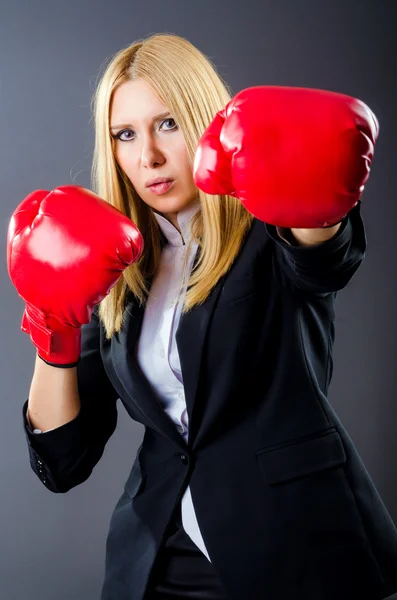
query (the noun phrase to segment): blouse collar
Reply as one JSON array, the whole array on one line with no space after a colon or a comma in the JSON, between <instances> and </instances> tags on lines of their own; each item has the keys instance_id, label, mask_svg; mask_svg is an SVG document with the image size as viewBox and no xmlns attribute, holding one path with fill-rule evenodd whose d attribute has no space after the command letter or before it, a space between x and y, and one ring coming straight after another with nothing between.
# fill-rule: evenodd
<instances>
[{"instance_id":1,"label":"blouse collar","mask_svg":"<svg viewBox=\"0 0 397 600\"><path fill-rule=\"evenodd\" d=\"M189 243L191 236L191 231L190 227L192 218L200 208L200 200L196 199L186 207L177 213L177 219L181 232L159 212L153 209L153 213L161 229L169 244L173 246L182 246Z\"/></svg>"}]
</instances>

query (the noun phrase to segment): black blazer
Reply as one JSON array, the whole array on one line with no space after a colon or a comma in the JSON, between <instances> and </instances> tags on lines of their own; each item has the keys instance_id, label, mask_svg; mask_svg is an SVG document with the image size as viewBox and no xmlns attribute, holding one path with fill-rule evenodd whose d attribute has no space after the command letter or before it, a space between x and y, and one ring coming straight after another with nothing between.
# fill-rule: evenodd
<instances>
[{"instance_id":1,"label":"black blazer","mask_svg":"<svg viewBox=\"0 0 397 600\"><path fill-rule=\"evenodd\" d=\"M145 434L123 492L113 512L106 544L106 570L101 600L142 600L154 561L165 536L172 514L189 482L201 531L214 567L232 600L379 600L397 591L397 531L351 440L328 401L327 393L332 373L332 349L334 338L334 304L337 291L345 287L361 264L367 246L359 203L347 216L335 237L320 245L307 248L289 245L279 238L275 228L255 219L237 258L228 274L219 281L205 303L181 317L177 335L190 427L188 446L156 398L135 359L135 350L144 311L131 295L126 305L126 318L123 331L107 342L95 308L91 322L82 328L82 357L77 369L81 411L73 421L41 435L32 435L26 420L27 401L22 408L32 469L50 491L63 493L86 480L102 455L106 443L116 427L118 397L131 417L145 426Z\"/></svg>"}]
</instances>

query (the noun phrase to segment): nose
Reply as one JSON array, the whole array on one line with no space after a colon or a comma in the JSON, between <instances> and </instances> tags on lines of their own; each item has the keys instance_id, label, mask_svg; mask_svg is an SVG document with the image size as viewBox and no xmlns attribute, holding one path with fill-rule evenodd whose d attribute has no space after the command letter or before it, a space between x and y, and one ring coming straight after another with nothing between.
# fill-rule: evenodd
<instances>
[{"instance_id":1,"label":"nose","mask_svg":"<svg viewBox=\"0 0 397 600\"><path fill-rule=\"evenodd\" d=\"M165 158L164 155L153 137L149 136L142 142L141 160L142 166L148 168L152 168L156 166L165 162Z\"/></svg>"}]
</instances>

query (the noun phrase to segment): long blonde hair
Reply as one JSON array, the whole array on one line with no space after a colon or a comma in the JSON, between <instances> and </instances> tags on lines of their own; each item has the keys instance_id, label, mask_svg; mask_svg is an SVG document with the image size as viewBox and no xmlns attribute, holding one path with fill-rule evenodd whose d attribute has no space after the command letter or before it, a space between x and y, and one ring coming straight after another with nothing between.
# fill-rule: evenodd
<instances>
[{"instance_id":1,"label":"long blonde hair","mask_svg":"<svg viewBox=\"0 0 397 600\"><path fill-rule=\"evenodd\" d=\"M124 213L137 225L144 238L144 252L139 260L125 269L117 283L99 305L99 317L104 325L107 339L122 328L126 296L129 289L141 304L145 304L148 293L148 282L154 275L158 267L161 253L161 231L152 210L140 197L116 161L109 129L110 125L110 108L114 91L121 84L139 77L146 81L170 112L183 133L192 166L199 139L218 111L222 109L231 98L231 91L218 74L210 59L184 38L173 34L155 34L145 39L139 40L118 52L112 58L101 77L92 100L95 126L95 141L92 170L92 187L94 192ZM192 221L192 235L191 242L196 241L199 247L199 258L190 276L182 312L187 312L197 305L203 303L217 282L230 268L252 223L253 217L235 197L222 195L212 196L198 190L200 206Z\"/></svg>"}]
</instances>

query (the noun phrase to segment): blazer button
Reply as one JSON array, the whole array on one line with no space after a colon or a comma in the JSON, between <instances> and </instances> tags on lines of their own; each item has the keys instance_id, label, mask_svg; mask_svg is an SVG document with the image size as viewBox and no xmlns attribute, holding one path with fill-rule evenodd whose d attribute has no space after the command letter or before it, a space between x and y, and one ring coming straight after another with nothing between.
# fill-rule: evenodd
<instances>
[{"instance_id":1,"label":"blazer button","mask_svg":"<svg viewBox=\"0 0 397 600\"><path fill-rule=\"evenodd\" d=\"M188 465L188 458L185 454L181 453L180 456L181 462L186 465L187 463Z\"/></svg>"}]
</instances>

